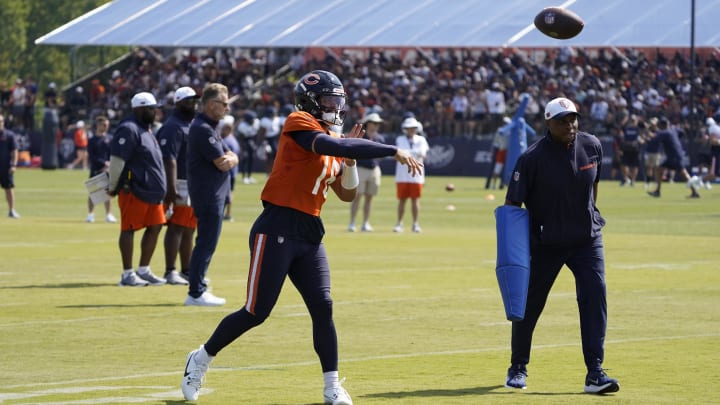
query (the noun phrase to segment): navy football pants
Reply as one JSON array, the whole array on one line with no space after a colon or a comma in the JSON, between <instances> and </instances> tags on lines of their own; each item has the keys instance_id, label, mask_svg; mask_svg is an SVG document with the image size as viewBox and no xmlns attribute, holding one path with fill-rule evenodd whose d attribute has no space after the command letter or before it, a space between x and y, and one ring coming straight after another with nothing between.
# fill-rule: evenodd
<instances>
[{"instance_id":1,"label":"navy football pants","mask_svg":"<svg viewBox=\"0 0 720 405\"><path fill-rule=\"evenodd\" d=\"M223 319L212 336L205 345L206 350L210 355L214 355L248 330L264 321L270 314L277 301L286 277L288 277L300 293L309 311L312 320L314 348L320 359L323 372L338 370L338 353L336 332L332 316L332 301L330 295L330 280L329 267L324 245L303 241L284 239L283 237L251 232L250 238L251 258L247 287L248 293L247 302L243 308Z\"/></svg>"},{"instance_id":2,"label":"navy football pants","mask_svg":"<svg viewBox=\"0 0 720 405\"><path fill-rule=\"evenodd\" d=\"M607 310L603 244L601 236L585 245L571 248L540 247L536 244L531 244L531 268L525 317L522 321L512 322L512 364L529 364L530 352L533 332L546 302L551 288L560 270L564 264L572 271L575 279L576 293L580 316L580 323L584 361L589 371L600 370L604 357L604 343L607 321Z\"/></svg>"}]
</instances>

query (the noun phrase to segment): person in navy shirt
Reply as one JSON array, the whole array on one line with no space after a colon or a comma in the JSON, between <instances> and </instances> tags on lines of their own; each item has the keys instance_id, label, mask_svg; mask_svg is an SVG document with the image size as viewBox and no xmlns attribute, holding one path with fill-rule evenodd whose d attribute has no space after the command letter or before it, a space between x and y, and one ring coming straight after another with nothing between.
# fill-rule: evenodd
<instances>
[{"instance_id":1,"label":"person in navy shirt","mask_svg":"<svg viewBox=\"0 0 720 405\"><path fill-rule=\"evenodd\" d=\"M183 190L185 195L180 196L179 183L187 181L186 155L188 133L190 125L196 113L196 105L199 97L192 87L180 87L174 93L173 99L175 106L170 116L158 131L157 136L162 153L166 176L167 192L164 198L167 226L164 241L165 260L166 266L164 277L168 284L175 285L187 285L189 277L189 265L193 244L193 238L197 224L192 208L187 201L187 189ZM176 271L176 259L179 253L180 258L181 272Z\"/></svg>"},{"instance_id":2,"label":"person in navy shirt","mask_svg":"<svg viewBox=\"0 0 720 405\"><path fill-rule=\"evenodd\" d=\"M209 83L203 90L201 100L201 111L194 119L189 129L187 155L187 169L189 196L197 221L197 235L190 261L189 276L189 292L184 305L211 306L224 305L226 299L215 296L208 291L205 276L218 242L222 226L225 202L230 190L230 171L239 164L237 155L228 149L217 130L218 124L228 110L228 91L226 86L218 83Z\"/></svg>"},{"instance_id":3,"label":"person in navy shirt","mask_svg":"<svg viewBox=\"0 0 720 405\"><path fill-rule=\"evenodd\" d=\"M110 143L113 136L107 135L109 127L109 119L105 116L100 115L95 118L95 131L92 137L88 141L87 151L90 168L90 178L94 177L102 173L108 173L110 154ZM106 216L105 219L109 224L118 222L111 212L111 205L109 200L104 203ZM88 198L88 215L85 222L91 223L95 221L94 212L95 205L92 199Z\"/></svg>"},{"instance_id":4,"label":"person in navy shirt","mask_svg":"<svg viewBox=\"0 0 720 405\"><path fill-rule=\"evenodd\" d=\"M655 191L647 192L650 196L659 198L662 182L662 172L666 169L674 171L680 174L682 179L687 182L687 186L691 189L691 195L687 198L700 198L698 190L701 185L701 180L696 176L690 176L684 162L686 158L685 152L680 141L678 133L676 129L671 127L667 118L663 117L658 121L658 131L656 135L657 142L662 146L666 157L660 165L655 168L655 178L657 186Z\"/></svg>"},{"instance_id":5,"label":"person in navy shirt","mask_svg":"<svg viewBox=\"0 0 720 405\"><path fill-rule=\"evenodd\" d=\"M121 217L121 230L119 241L123 270L120 286L164 285L166 281L155 276L150 269L150 262L157 243L158 236L165 221L165 217L162 202L166 192L166 181L161 152L158 142L151 130L158 105L153 94L146 92L141 92L134 95L131 101L133 116L122 122L114 133L110 148L109 185L108 193L113 196L117 194ZM133 258L134 231L145 228L141 243L141 253L137 272L133 272L132 262Z\"/></svg>"},{"instance_id":6,"label":"person in navy shirt","mask_svg":"<svg viewBox=\"0 0 720 405\"><path fill-rule=\"evenodd\" d=\"M4 116L0 114L0 186L5 190L5 194L8 206L8 218L18 219L20 216L14 208L15 203L14 184L14 174L16 169L18 158L18 148L15 133L5 128L5 120Z\"/></svg>"},{"instance_id":7,"label":"person in navy shirt","mask_svg":"<svg viewBox=\"0 0 720 405\"><path fill-rule=\"evenodd\" d=\"M607 376L602 367L607 320L607 310L603 244L601 230L605 223L596 205L603 155L600 141L593 135L578 131L578 114L575 104L567 98L555 98L545 106L546 135L520 156L514 168L507 191L505 204L521 207L524 203L530 218L530 275L524 320L512 322L511 365L507 373L506 387L525 389L533 332L544 307L551 288L562 266L567 265L575 277L584 358L587 371L584 389L587 393L601 394L619 391L619 382Z\"/></svg>"}]
</instances>

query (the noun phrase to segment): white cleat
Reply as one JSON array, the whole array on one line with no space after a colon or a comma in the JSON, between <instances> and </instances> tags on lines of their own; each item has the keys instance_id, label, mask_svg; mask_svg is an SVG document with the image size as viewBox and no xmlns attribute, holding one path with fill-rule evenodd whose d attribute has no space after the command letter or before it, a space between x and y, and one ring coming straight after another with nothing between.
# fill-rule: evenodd
<instances>
[{"instance_id":1,"label":"white cleat","mask_svg":"<svg viewBox=\"0 0 720 405\"><path fill-rule=\"evenodd\" d=\"M190 306L220 306L225 305L226 299L215 296L211 293L209 291L205 291L199 298L195 298L190 295L188 295L183 305Z\"/></svg>"},{"instance_id":2,"label":"white cleat","mask_svg":"<svg viewBox=\"0 0 720 405\"><path fill-rule=\"evenodd\" d=\"M323 392L324 400L324 404L339 405L353 405L352 400L347 391L343 388L341 384L345 381L344 377L338 384L337 386L331 387L326 387Z\"/></svg>"},{"instance_id":3,"label":"white cleat","mask_svg":"<svg viewBox=\"0 0 720 405\"><path fill-rule=\"evenodd\" d=\"M207 371L209 367L210 361L205 362L199 361L200 351L204 351L204 347L202 346L198 349L190 352L187 357L187 361L181 386L182 391L185 399L194 401L198 399L199 393Z\"/></svg>"}]
</instances>

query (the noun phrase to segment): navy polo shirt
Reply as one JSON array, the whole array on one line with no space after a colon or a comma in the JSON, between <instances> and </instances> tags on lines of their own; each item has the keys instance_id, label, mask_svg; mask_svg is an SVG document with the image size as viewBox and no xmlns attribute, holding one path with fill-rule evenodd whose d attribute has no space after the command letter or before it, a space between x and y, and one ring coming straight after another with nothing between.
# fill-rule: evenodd
<instances>
[{"instance_id":1,"label":"navy polo shirt","mask_svg":"<svg viewBox=\"0 0 720 405\"><path fill-rule=\"evenodd\" d=\"M212 161L223 156L228 149L215 129L218 123L212 120L204 114L200 113L195 118L189 128L187 156L187 174L189 194L193 206L210 205L224 202L226 197L230 192L230 172L221 172Z\"/></svg>"},{"instance_id":2,"label":"navy polo shirt","mask_svg":"<svg viewBox=\"0 0 720 405\"><path fill-rule=\"evenodd\" d=\"M0 134L0 167L6 172L8 171L10 166L11 160L11 152L17 150L17 146L16 137L15 133L5 128Z\"/></svg>"},{"instance_id":3,"label":"navy polo shirt","mask_svg":"<svg viewBox=\"0 0 720 405\"><path fill-rule=\"evenodd\" d=\"M162 154L164 160L175 160L177 168L177 179L187 179L187 166L186 162L187 158L186 146L191 120L185 119L175 111L171 115L157 132L157 138L161 148Z\"/></svg>"},{"instance_id":4,"label":"navy polo shirt","mask_svg":"<svg viewBox=\"0 0 720 405\"><path fill-rule=\"evenodd\" d=\"M143 128L133 117L122 122L118 127L111 141L110 154L125 160L125 167L120 177L119 184L128 185L133 194L139 199L147 203L154 204L161 203L166 192L166 177L162 159L162 154L157 140L149 128Z\"/></svg>"},{"instance_id":5,"label":"navy polo shirt","mask_svg":"<svg viewBox=\"0 0 720 405\"><path fill-rule=\"evenodd\" d=\"M515 203L524 203L530 214L530 225L531 241L544 245L557 246L571 246L585 243L600 235L605 222L595 204L593 194L593 185L600 180L602 157L601 143L595 136L582 132L578 132L575 141L568 147L552 140L549 134L531 146L518 158L507 192L507 199Z\"/></svg>"}]
</instances>

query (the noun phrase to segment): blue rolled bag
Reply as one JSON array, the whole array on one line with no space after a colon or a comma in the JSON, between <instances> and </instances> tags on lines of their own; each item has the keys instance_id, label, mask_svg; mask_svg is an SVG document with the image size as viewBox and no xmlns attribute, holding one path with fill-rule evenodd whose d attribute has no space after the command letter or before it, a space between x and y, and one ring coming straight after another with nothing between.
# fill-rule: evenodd
<instances>
[{"instance_id":1,"label":"blue rolled bag","mask_svg":"<svg viewBox=\"0 0 720 405\"><path fill-rule=\"evenodd\" d=\"M496 220L497 246L496 274L506 314L507 319L511 321L518 321L523 320L525 313L530 272L529 213L526 209L510 205L504 205L496 208L494 212Z\"/></svg>"}]
</instances>

